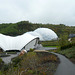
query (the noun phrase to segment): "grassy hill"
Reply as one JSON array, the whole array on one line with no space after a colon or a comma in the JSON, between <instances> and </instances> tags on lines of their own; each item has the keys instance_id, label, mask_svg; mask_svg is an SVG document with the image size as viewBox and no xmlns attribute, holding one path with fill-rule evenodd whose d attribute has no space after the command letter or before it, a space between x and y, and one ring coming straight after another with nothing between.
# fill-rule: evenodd
<instances>
[{"instance_id":1,"label":"grassy hill","mask_svg":"<svg viewBox=\"0 0 75 75\"><path fill-rule=\"evenodd\" d=\"M49 28L53 30L57 33L58 36L60 36L60 35L65 33L66 34L75 33L75 26L69 27L70 26L66 26L63 24L56 25L52 24L43 24L31 23L28 21L20 21L22 22L12 23L4 23L0 24L0 33L2 33L6 35L17 36L15 35L20 35L26 32L35 30L36 29L42 27Z\"/></svg>"}]
</instances>

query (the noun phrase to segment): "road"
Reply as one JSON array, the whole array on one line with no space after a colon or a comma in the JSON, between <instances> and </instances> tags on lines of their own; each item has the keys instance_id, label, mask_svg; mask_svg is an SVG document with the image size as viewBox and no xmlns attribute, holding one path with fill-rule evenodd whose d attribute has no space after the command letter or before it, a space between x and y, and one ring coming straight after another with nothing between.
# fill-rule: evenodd
<instances>
[{"instance_id":1,"label":"road","mask_svg":"<svg viewBox=\"0 0 75 75\"><path fill-rule=\"evenodd\" d=\"M60 54L51 52L56 55L57 55L60 61L60 64L58 66L56 71L54 75L75 75L75 64L74 64L68 59L64 56ZM53 50L57 48L53 47L52 48L50 47L44 47L41 45L39 45L37 50Z\"/></svg>"},{"instance_id":2,"label":"road","mask_svg":"<svg viewBox=\"0 0 75 75\"><path fill-rule=\"evenodd\" d=\"M64 56L60 54L51 52L56 55L57 55L60 61L60 63L57 68L56 73L53 75L75 75L75 64L74 64L68 59ZM2 57L3 61L5 61L6 64L10 62L12 60L10 59L19 55L17 54L12 54L11 56L7 57ZM37 49L35 50L52 50L57 48L51 47L53 48L49 47L42 47L42 45L39 45Z\"/></svg>"},{"instance_id":3,"label":"road","mask_svg":"<svg viewBox=\"0 0 75 75\"><path fill-rule=\"evenodd\" d=\"M75 64L74 64L68 59L64 56L56 53L52 53L56 55L57 55L60 60L60 64L59 64L55 74L53 75L75 75Z\"/></svg>"}]
</instances>

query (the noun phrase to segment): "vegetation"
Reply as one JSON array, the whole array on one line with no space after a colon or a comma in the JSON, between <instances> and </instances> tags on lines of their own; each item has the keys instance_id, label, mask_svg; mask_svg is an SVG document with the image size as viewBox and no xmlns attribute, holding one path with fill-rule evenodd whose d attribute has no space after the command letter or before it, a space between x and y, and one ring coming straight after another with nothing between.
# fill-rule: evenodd
<instances>
[{"instance_id":1,"label":"vegetation","mask_svg":"<svg viewBox=\"0 0 75 75\"><path fill-rule=\"evenodd\" d=\"M0 54L0 57L6 57L11 56L9 54L5 55L7 54Z\"/></svg>"},{"instance_id":2,"label":"vegetation","mask_svg":"<svg viewBox=\"0 0 75 75\"><path fill-rule=\"evenodd\" d=\"M69 58L69 59L75 63L75 46L70 47L72 48L65 49L61 51L57 52L64 55Z\"/></svg>"},{"instance_id":3,"label":"vegetation","mask_svg":"<svg viewBox=\"0 0 75 75\"><path fill-rule=\"evenodd\" d=\"M75 63L75 38L72 38L70 43L70 41L68 41L68 35L66 34L62 34L64 35L60 35L59 40L55 41L49 41L41 42L43 46L48 47L57 47L57 50L51 50L48 52L56 52L64 55L68 58L73 62Z\"/></svg>"},{"instance_id":4,"label":"vegetation","mask_svg":"<svg viewBox=\"0 0 75 75\"><path fill-rule=\"evenodd\" d=\"M17 52L5 52L3 53L12 54L17 54Z\"/></svg>"},{"instance_id":5,"label":"vegetation","mask_svg":"<svg viewBox=\"0 0 75 75\"><path fill-rule=\"evenodd\" d=\"M17 54L17 52L0 52L0 57L7 57L11 55L9 54Z\"/></svg>"},{"instance_id":6,"label":"vegetation","mask_svg":"<svg viewBox=\"0 0 75 75\"><path fill-rule=\"evenodd\" d=\"M42 41L41 44L45 47L55 47L59 49L60 50L66 49L71 47L74 46L75 46L75 38L72 38L70 43L70 41L68 41L68 35L67 34L63 34L62 36L61 34L58 40L46 41Z\"/></svg>"},{"instance_id":7,"label":"vegetation","mask_svg":"<svg viewBox=\"0 0 75 75\"><path fill-rule=\"evenodd\" d=\"M0 57L0 69L1 69L4 63Z\"/></svg>"},{"instance_id":8,"label":"vegetation","mask_svg":"<svg viewBox=\"0 0 75 75\"><path fill-rule=\"evenodd\" d=\"M31 52L35 50L31 49L30 48L30 52L29 52L23 56L19 56L13 59L12 58L12 63L5 65L0 57L0 75L11 75L9 74L14 75L53 75L56 70L58 63L59 65L59 61L58 58L54 55L46 52L44 53L37 52L39 53ZM42 45L46 47L55 47L60 48L56 51L55 49L54 52L57 52L64 55L69 58L74 62L75 62L75 38L72 39L72 42L69 42L68 39L68 35L72 33L75 33L75 25L74 27L72 26L73 27L66 26L62 24L58 25L48 24L43 24L31 23L28 21L23 21L16 23L12 23L4 24L6 23L0 24L0 33L7 35L15 36L20 35L26 32L35 30L36 29L42 27L49 28L55 31L59 37L59 40L55 41L51 40L53 41L49 41L41 42ZM11 54L17 53L15 52L11 52ZM2 52L2 50L0 50L1 54Z\"/></svg>"},{"instance_id":9,"label":"vegetation","mask_svg":"<svg viewBox=\"0 0 75 75\"><path fill-rule=\"evenodd\" d=\"M54 55L47 52L39 52L41 53L37 52L38 53L32 52L28 52L28 53L22 56L18 56L18 57L12 59L12 64L4 65L1 70L0 73L2 75L11 75L9 74L14 75L53 75L56 70L57 66L59 63L59 62L58 58Z\"/></svg>"},{"instance_id":10,"label":"vegetation","mask_svg":"<svg viewBox=\"0 0 75 75\"><path fill-rule=\"evenodd\" d=\"M33 49L31 47L29 52L33 52L35 50Z\"/></svg>"},{"instance_id":11,"label":"vegetation","mask_svg":"<svg viewBox=\"0 0 75 75\"><path fill-rule=\"evenodd\" d=\"M59 46L58 40L54 41L42 41L41 44L45 47L54 47Z\"/></svg>"},{"instance_id":12,"label":"vegetation","mask_svg":"<svg viewBox=\"0 0 75 75\"><path fill-rule=\"evenodd\" d=\"M35 30L36 29L42 27L49 28L55 31L59 37L62 33L62 35L65 33L69 35L71 33L75 33L75 27L71 26L73 27L66 26L63 24L56 25L52 24L43 24L31 23L28 21L20 21L22 22L14 23L4 23L0 24L0 33L2 33L6 35L17 36L15 35L20 35L26 32Z\"/></svg>"},{"instance_id":13,"label":"vegetation","mask_svg":"<svg viewBox=\"0 0 75 75\"><path fill-rule=\"evenodd\" d=\"M59 49L56 51L54 51L64 55L68 58L75 63L75 38L72 38L70 43L68 40L68 36L66 35L62 36L61 35L61 39L59 39Z\"/></svg>"}]
</instances>

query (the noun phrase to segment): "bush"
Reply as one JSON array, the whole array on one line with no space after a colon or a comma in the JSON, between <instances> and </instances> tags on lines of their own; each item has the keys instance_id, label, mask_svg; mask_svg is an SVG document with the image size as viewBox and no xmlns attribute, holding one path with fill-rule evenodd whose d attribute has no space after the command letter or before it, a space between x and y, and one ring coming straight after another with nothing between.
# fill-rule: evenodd
<instances>
[{"instance_id":1,"label":"bush","mask_svg":"<svg viewBox=\"0 0 75 75\"><path fill-rule=\"evenodd\" d=\"M17 67L20 62L22 59L19 55L18 57L13 58L12 61L14 67Z\"/></svg>"},{"instance_id":2,"label":"bush","mask_svg":"<svg viewBox=\"0 0 75 75\"><path fill-rule=\"evenodd\" d=\"M5 52L8 54L17 54L17 52Z\"/></svg>"},{"instance_id":3,"label":"bush","mask_svg":"<svg viewBox=\"0 0 75 75\"><path fill-rule=\"evenodd\" d=\"M0 69L2 69L2 67L4 64L4 63L0 57Z\"/></svg>"},{"instance_id":4,"label":"bush","mask_svg":"<svg viewBox=\"0 0 75 75\"><path fill-rule=\"evenodd\" d=\"M9 74L14 75L53 75L56 70L55 70L57 66L58 62L58 58L54 55L46 52L42 53L44 52L38 53L32 52L28 52L27 54L22 56L16 57L12 59L12 63L8 65L4 65L2 71L1 72L5 75L11 75Z\"/></svg>"},{"instance_id":5,"label":"bush","mask_svg":"<svg viewBox=\"0 0 75 75\"><path fill-rule=\"evenodd\" d=\"M75 46L70 47L72 48L65 49L61 51L57 52L64 55L69 58L74 58L75 60Z\"/></svg>"},{"instance_id":6,"label":"bush","mask_svg":"<svg viewBox=\"0 0 75 75\"><path fill-rule=\"evenodd\" d=\"M0 65L2 63L2 59L0 57Z\"/></svg>"},{"instance_id":7,"label":"bush","mask_svg":"<svg viewBox=\"0 0 75 75\"><path fill-rule=\"evenodd\" d=\"M50 41L43 41L40 43L44 46L59 46L58 40L54 40Z\"/></svg>"},{"instance_id":8,"label":"bush","mask_svg":"<svg viewBox=\"0 0 75 75\"><path fill-rule=\"evenodd\" d=\"M63 49L72 48L70 47L75 46L75 43L73 42L70 43L68 40L68 35L66 34L62 35L61 35L59 40L60 50L65 50Z\"/></svg>"},{"instance_id":9,"label":"bush","mask_svg":"<svg viewBox=\"0 0 75 75\"><path fill-rule=\"evenodd\" d=\"M35 50L31 48L30 47L30 52L33 52Z\"/></svg>"},{"instance_id":10,"label":"bush","mask_svg":"<svg viewBox=\"0 0 75 75\"><path fill-rule=\"evenodd\" d=\"M0 71L0 75L3 75L2 71Z\"/></svg>"},{"instance_id":11,"label":"bush","mask_svg":"<svg viewBox=\"0 0 75 75\"><path fill-rule=\"evenodd\" d=\"M75 46L75 43L71 43L60 47L61 51L62 50L69 48L72 48L70 47Z\"/></svg>"},{"instance_id":12,"label":"bush","mask_svg":"<svg viewBox=\"0 0 75 75\"><path fill-rule=\"evenodd\" d=\"M9 69L9 65L5 64L2 66L2 71L5 71Z\"/></svg>"}]
</instances>

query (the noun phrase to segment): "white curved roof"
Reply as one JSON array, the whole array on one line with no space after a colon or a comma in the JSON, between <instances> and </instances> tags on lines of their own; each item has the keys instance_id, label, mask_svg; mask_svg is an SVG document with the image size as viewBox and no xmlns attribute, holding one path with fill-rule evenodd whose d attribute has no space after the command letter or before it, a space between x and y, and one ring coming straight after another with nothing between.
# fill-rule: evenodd
<instances>
[{"instance_id":1,"label":"white curved roof","mask_svg":"<svg viewBox=\"0 0 75 75\"><path fill-rule=\"evenodd\" d=\"M42 41L45 41L54 40L58 38L58 37L55 32L50 29L46 28L39 28L31 32L28 32L22 35L14 37L1 34L0 35L0 46L4 51L9 50L20 50L31 41L34 39L40 37L38 38Z\"/></svg>"},{"instance_id":2,"label":"white curved roof","mask_svg":"<svg viewBox=\"0 0 75 75\"><path fill-rule=\"evenodd\" d=\"M33 31L34 35L35 33L35 32L39 34L40 36L41 34L42 40L41 39L39 40L44 41L55 40L59 37L57 35L53 30L46 28L39 28ZM39 35L38 37L40 38Z\"/></svg>"},{"instance_id":3,"label":"white curved roof","mask_svg":"<svg viewBox=\"0 0 75 75\"><path fill-rule=\"evenodd\" d=\"M31 34L25 33L25 34L18 36L14 37L8 36L1 34L0 35L0 46L4 51L9 50L20 50L27 44L34 39L38 37L36 36L32 36Z\"/></svg>"},{"instance_id":4,"label":"white curved roof","mask_svg":"<svg viewBox=\"0 0 75 75\"><path fill-rule=\"evenodd\" d=\"M38 33L33 31L29 32L26 33L28 33L34 36L40 37L39 38L41 41L44 40L42 36Z\"/></svg>"}]
</instances>

